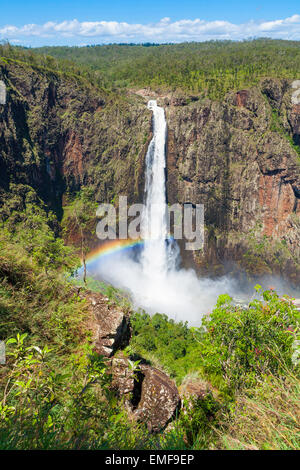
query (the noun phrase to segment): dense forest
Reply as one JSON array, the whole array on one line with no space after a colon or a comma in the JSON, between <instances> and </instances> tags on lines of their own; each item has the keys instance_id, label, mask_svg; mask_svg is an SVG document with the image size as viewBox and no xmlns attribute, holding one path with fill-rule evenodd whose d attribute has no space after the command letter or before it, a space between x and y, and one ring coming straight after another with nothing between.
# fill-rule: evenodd
<instances>
[{"instance_id":1,"label":"dense forest","mask_svg":"<svg viewBox=\"0 0 300 470\"><path fill-rule=\"evenodd\" d=\"M238 42L228 41L212 41L201 43L166 44L160 45L127 45L129 44L79 47L44 47L35 49L13 48L8 45L3 46L0 50L0 55L21 60L55 70L64 71L85 77L93 83L107 88L130 87L134 86L184 90L190 93L205 94L214 99L221 99L228 90L239 89L257 84L262 77L293 78L300 74L300 43L296 41L291 41L264 39Z\"/></svg>"},{"instance_id":2,"label":"dense forest","mask_svg":"<svg viewBox=\"0 0 300 470\"><path fill-rule=\"evenodd\" d=\"M113 82L115 86L146 86L188 90L193 93L207 93L210 98L221 98L228 90L238 89L256 84L264 76L274 76L278 78L293 78L300 73L300 42L269 40L261 39L252 41L234 42L227 41L223 42L214 41L203 43L185 43L176 45L144 46L113 45L109 46L98 46L82 48L47 48L37 49L38 54L46 54L57 58L68 59L78 64L92 68L95 72L103 74L109 82Z\"/></svg>"}]
</instances>

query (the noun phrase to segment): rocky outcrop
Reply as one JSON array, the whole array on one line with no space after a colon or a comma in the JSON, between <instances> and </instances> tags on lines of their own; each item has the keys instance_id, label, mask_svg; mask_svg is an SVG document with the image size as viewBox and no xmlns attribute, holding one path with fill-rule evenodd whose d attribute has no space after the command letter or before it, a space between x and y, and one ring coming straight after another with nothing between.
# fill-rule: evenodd
<instances>
[{"instance_id":1,"label":"rocky outcrop","mask_svg":"<svg viewBox=\"0 0 300 470\"><path fill-rule=\"evenodd\" d=\"M148 430L152 432L157 432L166 427L168 423L175 415L180 403L180 397L176 386L172 380L163 372L148 365L141 365L140 367L141 373L143 377L141 387L141 398L134 412L134 414L137 419L147 423Z\"/></svg>"},{"instance_id":2,"label":"rocky outcrop","mask_svg":"<svg viewBox=\"0 0 300 470\"><path fill-rule=\"evenodd\" d=\"M90 327L93 333L94 350L109 359L110 372L112 377L111 386L119 396L123 398L129 412L133 418L146 423L150 432L158 432L166 427L175 414L180 405L180 397L175 383L169 378L167 374L147 364L143 361L134 368L134 362L119 351L129 345L131 335L130 320L127 314L101 294L90 292L83 292L82 297L86 299L89 305L91 314Z\"/></svg>"},{"instance_id":3,"label":"rocky outcrop","mask_svg":"<svg viewBox=\"0 0 300 470\"><path fill-rule=\"evenodd\" d=\"M112 386L118 393L121 397L125 398L125 402L133 417L138 420L146 423L150 432L158 432L165 428L170 421L175 415L180 406L180 397L176 386L172 380L163 372L147 364L143 363L139 364L136 370L132 369L129 364L129 359L124 357L117 357L112 359L111 371L113 379Z\"/></svg>"},{"instance_id":4,"label":"rocky outcrop","mask_svg":"<svg viewBox=\"0 0 300 470\"><path fill-rule=\"evenodd\" d=\"M131 409L135 403L139 401L140 395L140 391L138 386L137 388L137 378L134 376L138 373L130 368L129 359L122 356L120 357L114 357L111 362L112 388L116 390L119 396L127 398L127 403L129 403Z\"/></svg>"},{"instance_id":5,"label":"rocky outcrop","mask_svg":"<svg viewBox=\"0 0 300 470\"><path fill-rule=\"evenodd\" d=\"M92 316L91 326L92 326L94 341L94 349L100 354L107 357L111 357L115 352L117 350L127 346L131 337L131 333L128 314L126 314L118 307L101 294L92 292L83 294L84 298L88 300Z\"/></svg>"}]
</instances>

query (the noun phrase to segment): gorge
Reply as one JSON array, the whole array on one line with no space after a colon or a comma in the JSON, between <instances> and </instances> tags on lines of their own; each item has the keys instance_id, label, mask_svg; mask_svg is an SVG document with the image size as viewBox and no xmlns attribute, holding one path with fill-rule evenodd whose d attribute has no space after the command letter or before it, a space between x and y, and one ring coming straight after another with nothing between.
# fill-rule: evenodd
<instances>
[{"instance_id":1,"label":"gorge","mask_svg":"<svg viewBox=\"0 0 300 470\"><path fill-rule=\"evenodd\" d=\"M148 108L153 112L153 137L149 145L145 160L145 205L141 224L142 233L145 240L144 244L137 255L129 250L112 252L110 256L104 258L100 257L87 265L88 273L96 278L110 282L114 286L124 289L130 293L134 308L143 308L147 312L153 314L157 312L164 313L177 321L188 321L190 325L200 326L202 315L212 310L220 292L225 292L238 300L245 303L253 296L253 283L245 276L238 280L235 276L225 275L213 280L210 276L198 277L194 269L184 269L181 265L179 249L176 241L172 243L168 236L166 205L166 151L167 125L163 108L159 107L154 99L148 102ZM293 290L283 279L270 276L258 279L264 288L274 284L279 293L297 294L297 290Z\"/></svg>"},{"instance_id":2,"label":"gorge","mask_svg":"<svg viewBox=\"0 0 300 470\"><path fill-rule=\"evenodd\" d=\"M288 278L297 286L299 279L299 158L288 139L297 139L299 132L299 105L292 103L291 96L295 91L286 80L265 79L257 86L237 92L230 92L222 102L174 93L154 96L165 109L168 125L167 148L167 191L169 203L204 203L206 213L205 252L183 253L183 266L197 269L206 275L220 276L229 272L235 273L241 269L254 276L274 274ZM107 93L94 90L71 79L15 63L1 61L1 78L7 88L7 104L0 108L3 125L1 129L1 146L5 149L1 159L1 197L4 201L10 191L20 184L19 197L30 186L61 220L64 206L83 187L90 187L93 199L99 203L114 201L119 194L128 195L128 203L143 202L144 186L145 157L151 136L151 113L146 108L144 98L135 93L118 94L113 98ZM79 243L78 234L72 232L72 220L66 238L67 243ZM94 248L98 242L94 234L88 233L90 248Z\"/></svg>"}]
</instances>

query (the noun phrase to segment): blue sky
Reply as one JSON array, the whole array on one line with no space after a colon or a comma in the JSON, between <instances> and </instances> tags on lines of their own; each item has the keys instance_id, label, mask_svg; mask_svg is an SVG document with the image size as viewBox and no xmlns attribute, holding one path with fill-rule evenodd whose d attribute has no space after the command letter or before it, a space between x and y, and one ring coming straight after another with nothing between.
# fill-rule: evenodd
<instances>
[{"instance_id":1,"label":"blue sky","mask_svg":"<svg viewBox=\"0 0 300 470\"><path fill-rule=\"evenodd\" d=\"M263 36L291 39L300 39L300 0L254 0L250 1L236 0L223 1L219 0L172 0L153 0L145 2L133 0L97 0L54 0L50 1L24 0L7 1L0 0L0 39L7 39L11 42L27 45L60 44L88 44L114 42L168 41L175 42L191 40L224 39L239 39Z\"/></svg>"}]
</instances>

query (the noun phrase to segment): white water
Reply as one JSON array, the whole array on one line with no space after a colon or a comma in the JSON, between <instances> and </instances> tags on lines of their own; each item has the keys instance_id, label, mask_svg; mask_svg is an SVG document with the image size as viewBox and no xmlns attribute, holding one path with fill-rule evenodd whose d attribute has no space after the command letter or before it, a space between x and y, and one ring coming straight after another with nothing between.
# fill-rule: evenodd
<instances>
[{"instance_id":1,"label":"white water","mask_svg":"<svg viewBox=\"0 0 300 470\"><path fill-rule=\"evenodd\" d=\"M145 192L146 193L145 210L142 216L142 234L145 244L141 259L141 264L144 275L150 279L154 277L161 280L165 279L168 267L167 264L168 258L165 240L167 237L167 220L165 210L166 199L165 178L165 170L166 164L165 153L166 137L167 127L163 108L157 106L157 102L153 100L148 102L148 108L152 110L153 114L153 137L148 148L146 159Z\"/></svg>"},{"instance_id":2,"label":"white water","mask_svg":"<svg viewBox=\"0 0 300 470\"><path fill-rule=\"evenodd\" d=\"M198 278L194 270L177 269L179 250L166 243L167 235L167 221L165 211L166 193L165 170L166 163L165 156L165 148L167 127L163 108L157 106L156 101L150 101L147 106L153 111L153 136L146 157L146 173L145 178L146 208L142 218L142 233L145 240L145 247L138 260L127 254L115 254L99 261L96 272L91 273L94 277L106 280L116 287L123 288L130 292L135 308L142 308L152 315L157 312L164 313L176 320L188 321L190 325L200 326L202 316L213 308L219 295L224 293L241 298L249 295L249 285L241 286L238 281L229 276L225 276L216 280L208 278ZM244 296L240 293L245 286Z\"/></svg>"}]
</instances>

